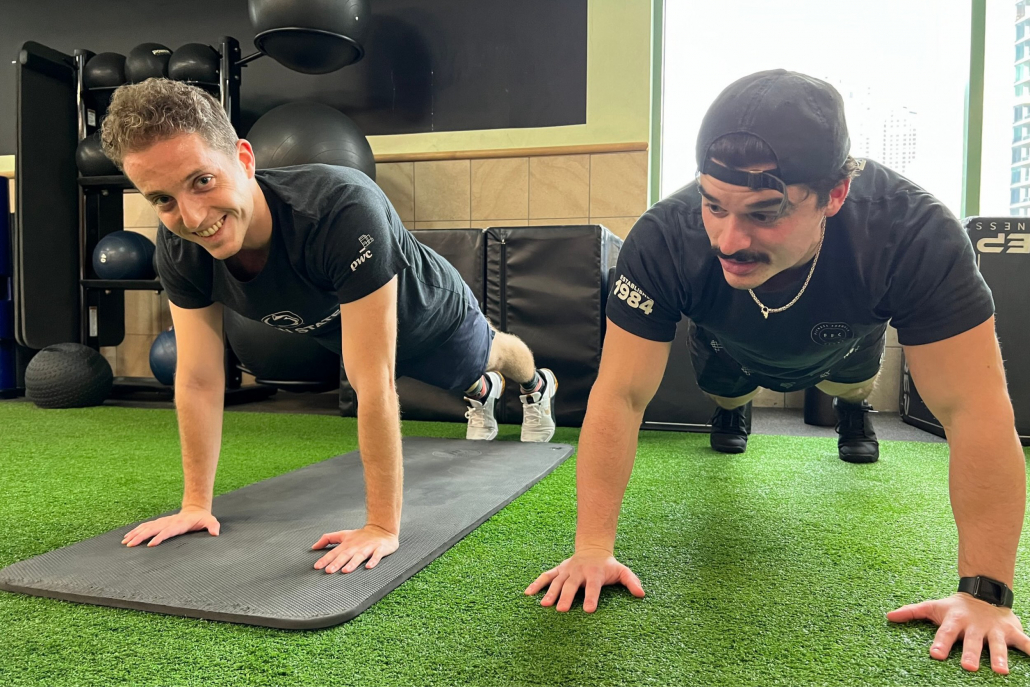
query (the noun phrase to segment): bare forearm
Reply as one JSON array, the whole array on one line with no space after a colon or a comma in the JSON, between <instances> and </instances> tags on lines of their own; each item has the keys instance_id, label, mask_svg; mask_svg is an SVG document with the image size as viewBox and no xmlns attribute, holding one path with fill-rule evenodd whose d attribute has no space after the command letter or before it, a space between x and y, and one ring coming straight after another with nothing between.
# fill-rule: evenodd
<instances>
[{"instance_id":1,"label":"bare forearm","mask_svg":"<svg viewBox=\"0 0 1030 687\"><path fill-rule=\"evenodd\" d=\"M632 469L636 451L638 433L644 408L635 409L623 395L596 387L591 394L579 445L577 463L577 485L578 515L576 539L576 549L601 548L613 552L622 500Z\"/></svg>"},{"instance_id":2,"label":"bare forearm","mask_svg":"<svg viewBox=\"0 0 1030 687\"><path fill-rule=\"evenodd\" d=\"M223 421L224 391L224 379L202 385L193 385L177 377L175 388L176 392L176 404L182 453L184 480L183 508L195 507L211 510L213 496L213 487L219 455Z\"/></svg>"},{"instance_id":3,"label":"bare forearm","mask_svg":"<svg viewBox=\"0 0 1030 687\"><path fill-rule=\"evenodd\" d=\"M377 526L395 534L399 533L402 502L403 479L399 405L395 388L392 383L382 390L371 389L368 393L359 393L358 404L358 441L365 473L366 491L367 524Z\"/></svg>"},{"instance_id":4,"label":"bare forearm","mask_svg":"<svg viewBox=\"0 0 1030 687\"><path fill-rule=\"evenodd\" d=\"M991 415L981 410L956 419L947 429L951 453L949 482L951 501L959 534L959 555L958 564L960 576L986 575L1012 585L1018 544L1025 512L1026 491L1025 458L1012 423L1002 420L985 422L983 417Z\"/></svg>"}]
</instances>

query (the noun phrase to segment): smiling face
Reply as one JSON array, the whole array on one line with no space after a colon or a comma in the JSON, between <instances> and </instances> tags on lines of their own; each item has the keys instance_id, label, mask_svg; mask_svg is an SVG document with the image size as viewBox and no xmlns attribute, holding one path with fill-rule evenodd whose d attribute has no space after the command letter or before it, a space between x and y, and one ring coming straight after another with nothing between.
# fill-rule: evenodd
<instances>
[{"instance_id":1,"label":"smiling face","mask_svg":"<svg viewBox=\"0 0 1030 687\"><path fill-rule=\"evenodd\" d=\"M199 134L189 133L158 141L144 149L127 153L122 160L125 174L154 207L162 223L174 234L202 246L216 259L226 260L245 248L259 248L254 243L259 237L247 234L255 215L255 197L261 194L254 177L255 164L253 151L247 140L237 142L237 157L232 157L208 145Z\"/></svg>"},{"instance_id":2,"label":"smiling face","mask_svg":"<svg viewBox=\"0 0 1030 687\"><path fill-rule=\"evenodd\" d=\"M823 218L837 214L846 197L851 181L843 182L831 191L829 203L825 207L817 208L817 195L802 186L787 187L789 204L782 216L778 214L783 198L779 191L767 189L754 191L746 187L733 185L704 174L698 178L702 199L702 217L714 254L719 258L727 284L738 289L753 289L763 284L777 274L806 263L813 258L819 246ZM774 165L753 167L747 171L768 171Z\"/></svg>"}]
</instances>

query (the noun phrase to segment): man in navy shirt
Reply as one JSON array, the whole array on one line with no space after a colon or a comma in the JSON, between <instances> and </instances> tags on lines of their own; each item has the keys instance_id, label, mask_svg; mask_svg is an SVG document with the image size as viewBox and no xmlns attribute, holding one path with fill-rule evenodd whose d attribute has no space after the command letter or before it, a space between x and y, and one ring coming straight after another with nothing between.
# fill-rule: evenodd
<instances>
[{"instance_id":1,"label":"man in navy shirt","mask_svg":"<svg viewBox=\"0 0 1030 687\"><path fill-rule=\"evenodd\" d=\"M662 378L677 324L684 314L694 322L691 350L698 385L717 401L710 444L718 451L738 454L747 448L749 402L761 386L783 392L815 386L836 397L840 458L851 463L875 462L880 454L865 403L879 370L887 323L893 324L922 397L946 429L951 451L951 498L959 533L959 592L946 599L907 606L887 615L893 622L926 619L941 625L930 655L943 660L956 640L964 637L963 668L976 670L984 641L989 643L994 671L1007 672L1007 645L1030 652L1030 640L1011 611L1015 559L1025 508L1025 470L994 327L992 296L977 270L969 241L955 217L932 195L878 163L852 159L841 97L828 83L780 69L747 76L726 88L707 112L697 142L698 179L652 208L635 224L619 256L599 376L592 390L578 452L578 519L575 556L540 576L526 591L532 594L549 587L541 603L568 610L579 587L585 589L584 610L594 611L601 585L621 583L643 597L640 579L613 557L620 503L631 472L642 415Z\"/></svg>"},{"instance_id":2,"label":"man in navy shirt","mask_svg":"<svg viewBox=\"0 0 1030 687\"><path fill-rule=\"evenodd\" d=\"M219 103L198 88L167 79L152 79L117 89L103 124L103 148L154 207L161 221L156 255L159 275L168 296L177 339L175 394L181 439L185 486L181 512L140 525L125 536L125 545L156 544L185 532L205 530L216 536L221 528L211 509L221 435L224 391L223 307L296 336L308 336L340 355L358 399L357 426L365 477L367 520L363 528L326 533L312 547L319 549L334 545L314 566L329 573L353 571L364 562L369 569L398 548L402 500L401 434L395 376L406 375L442 388L463 392L469 402L467 439L490 440L498 433L493 410L507 377L519 383L524 412L523 441L548 441L554 433L552 398L558 385L549 369L536 370L531 351L519 338L493 330L453 265L411 237L382 191L361 171L319 164L258 171L250 143L238 138Z\"/></svg>"}]
</instances>

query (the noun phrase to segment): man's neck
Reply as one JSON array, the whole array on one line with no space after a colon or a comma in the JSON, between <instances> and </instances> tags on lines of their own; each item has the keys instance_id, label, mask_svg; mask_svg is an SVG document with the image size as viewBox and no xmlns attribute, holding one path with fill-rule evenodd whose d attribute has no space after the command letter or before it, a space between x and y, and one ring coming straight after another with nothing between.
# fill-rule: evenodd
<instances>
[{"instance_id":1,"label":"man's neck","mask_svg":"<svg viewBox=\"0 0 1030 687\"><path fill-rule=\"evenodd\" d=\"M250 180L253 205L253 215L250 221L242 246L241 251L263 251L266 255L271 242L273 227L273 222L270 209L261 187L255 178Z\"/></svg>"},{"instance_id":2,"label":"man's neck","mask_svg":"<svg viewBox=\"0 0 1030 687\"><path fill-rule=\"evenodd\" d=\"M253 214L248 226L243 245L238 253L226 260L226 266L237 279L244 281L257 275L267 262L272 239L273 223L271 212L262 190L256 179L251 179L253 203Z\"/></svg>"},{"instance_id":3,"label":"man's neck","mask_svg":"<svg viewBox=\"0 0 1030 687\"><path fill-rule=\"evenodd\" d=\"M821 247L822 240L810 249L798 264L776 274L754 290L758 292L775 292L783 290L793 285L801 283L807 276L814 260Z\"/></svg>"}]
</instances>

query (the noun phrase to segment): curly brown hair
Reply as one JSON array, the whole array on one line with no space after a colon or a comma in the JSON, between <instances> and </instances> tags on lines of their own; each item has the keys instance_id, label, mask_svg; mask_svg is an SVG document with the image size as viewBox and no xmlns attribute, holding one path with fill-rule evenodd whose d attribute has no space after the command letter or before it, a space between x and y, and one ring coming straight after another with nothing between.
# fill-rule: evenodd
<instances>
[{"instance_id":1,"label":"curly brown hair","mask_svg":"<svg viewBox=\"0 0 1030 687\"><path fill-rule=\"evenodd\" d=\"M235 157L238 137L220 103L212 96L200 88L177 81L161 78L151 78L137 84L123 85L116 90L101 127L103 152L122 170L125 154L143 150L157 142L184 134L197 133L213 148Z\"/></svg>"}]
</instances>

